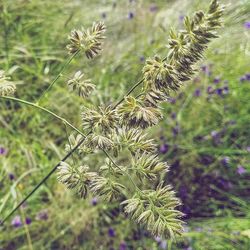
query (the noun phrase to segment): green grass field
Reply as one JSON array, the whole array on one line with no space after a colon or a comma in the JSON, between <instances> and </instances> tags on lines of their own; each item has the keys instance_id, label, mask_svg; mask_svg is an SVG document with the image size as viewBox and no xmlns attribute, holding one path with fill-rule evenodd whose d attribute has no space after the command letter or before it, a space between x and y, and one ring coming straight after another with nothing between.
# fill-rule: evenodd
<instances>
[{"instance_id":1,"label":"green grass field","mask_svg":"<svg viewBox=\"0 0 250 250\"><path fill-rule=\"evenodd\" d=\"M185 214L185 232L170 245L168 239L152 237L144 228L128 218L116 202L109 203L90 195L86 200L77 197L63 185L58 182L54 173L0 229L0 250L25 249L147 249L226 250L250 250L250 213L249 209L250 191L250 97L250 65L249 61L250 47L250 2L246 0L220 0L226 7L223 27L218 30L219 37L210 44L205 56L197 66L197 71L192 80L185 83L177 93L172 93L168 103L161 105L164 116L159 125L150 129L148 133L156 140L158 153L171 167L163 181L172 185L183 204L180 208ZM5 70L17 84L15 97L32 102L37 102L42 93L57 75L68 56L65 48L68 43L68 36L71 29L90 26L94 21L103 20L108 28L102 54L89 62L80 54L74 59L53 87L39 104L71 122L74 126L81 128L81 106L91 104L85 100L68 91L67 83L77 70L82 70L97 86L98 93L90 99L99 105L116 102L141 78L141 71L147 58L165 52L171 26L178 30L183 28L182 20L184 15L189 15L198 10L207 8L209 1L187 0L136 0L103 1L89 0L26 0L2 0L0 4L0 70ZM6 216L65 155L65 145L71 132L63 123L48 114L21 103L0 99L0 221ZM88 156L94 167L103 161L103 153ZM84 164L84 159L77 159Z\"/></svg>"}]
</instances>

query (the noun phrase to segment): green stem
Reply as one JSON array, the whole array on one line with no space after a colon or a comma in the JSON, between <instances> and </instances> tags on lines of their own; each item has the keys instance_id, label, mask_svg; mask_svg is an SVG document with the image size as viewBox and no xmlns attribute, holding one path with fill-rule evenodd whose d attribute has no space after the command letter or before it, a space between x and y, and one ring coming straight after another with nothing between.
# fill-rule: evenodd
<instances>
[{"instance_id":1,"label":"green stem","mask_svg":"<svg viewBox=\"0 0 250 250\"><path fill-rule=\"evenodd\" d=\"M73 55L72 54L70 58L69 56L69 59L65 62L57 76L55 78L48 87L42 94L39 98L37 102L38 105L41 100L53 86L56 82L62 75L62 74L66 68L77 55L80 51L81 50L77 50Z\"/></svg>"},{"instance_id":2,"label":"green stem","mask_svg":"<svg viewBox=\"0 0 250 250\"><path fill-rule=\"evenodd\" d=\"M137 185L135 183L132 178L127 171L122 170L119 165L115 162L106 150L102 149L102 150L110 160L113 164L114 165L121 171L126 174L131 182L134 186L137 191L141 192L141 191Z\"/></svg>"},{"instance_id":3,"label":"green stem","mask_svg":"<svg viewBox=\"0 0 250 250\"><path fill-rule=\"evenodd\" d=\"M142 82L143 84L144 79L142 79L136 83L126 94L117 104L114 104L116 105L112 108L114 109L122 103L128 95L130 95Z\"/></svg>"},{"instance_id":4,"label":"green stem","mask_svg":"<svg viewBox=\"0 0 250 250\"><path fill-rule=\"evenodd\" d=\"M75 127L69 122L65 119L59 116L53 112L45 108L40 106L37 104L31 102L16 98L8 96L0 96L0 98L10 100L21 103L34 107L37 109L39 109L47 113L48 113L53 116L57 119L61 121L65 124L66 124L70 127L76 131L84 137L86 137L80 130Z\"/></svg>"}]
</instances>

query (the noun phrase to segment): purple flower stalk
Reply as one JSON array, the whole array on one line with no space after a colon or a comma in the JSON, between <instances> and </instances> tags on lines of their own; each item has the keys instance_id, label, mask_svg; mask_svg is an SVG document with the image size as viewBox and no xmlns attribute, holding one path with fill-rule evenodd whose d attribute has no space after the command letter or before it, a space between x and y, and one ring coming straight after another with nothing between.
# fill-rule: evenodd
<instances>
[{"instance_id":1,"label":"purple flower stalk","mask_svg":"<svg viewBox=\"0 0 250 250\"><path fill-rule=\"evenodd\" d=\"M160 153L164 154L168 152L169 148L169 145L168 144L164 144L160 146Z\"/></svg>"},{"instance_id":2,"label":"purple flower stalk","mask_svg":"<svg viewBox=\"0 0 250 250\"><path fill-rule=\"evenodd\" d=\"M214 90L213 90L212 86L208 86L207 89L207 93L209 94L213 94Z\"/></svg>"},{"instance_id":3,"label":"purple flower stalk","mask_svg":"<svg viewBox=\"0 0 250 250\"><path fill-rule=\"evenodd\" d=\"M48 218L48 214L47 210L43 210L39 212L36 216L36 220L47 220Z\"/></svg>"},{"instance_id":4,"label":"purple flower stalk","mask_svg":"<svg viewBox=\"0 0 250 250\"><path fill-rule=\"evenodd\" d=\"M144 62L145 61L145 57L144 56L140 56L139 60L140 58L140 62Z\"/></svg>"},{"instance_id":5,"label":"purple flower stalk","mask_svg":"<svg viewBox=\"0 0 250 250\"><path fill-rule=\"evenodd\" d=\"M198 87L194 92L194 96L198 97L201 96L201 91Z\"/></svg>"},{"instance_id":6,"label":"purple flower stalk","mask_svg":"<svg viewBox=\"0 0 250 250\"><path fill-rule=\"evenodd\" d=\"M228 166L230 162L230 158L227 156L225 157L221 160L221 164L226 167Z\"/></svg>"},{"instance_id":7,"label":"purple flower stalk","mask_svg":"<svg viewBox=\"0 0 250 250\"><path fill-rule=\"evenodd\" d=\"M13 227L17 228L22 226L22 224L21 217L18 215L14 217L11 223Z\"/></svg>"},{"instance_id":8,"label":"purple flower stalk","mask_svg":"<svg viewBox=\"0 0 250 250\"><path fill-rule=\"evenodd\" d=\"M129 12L128 15L128 19L130 19L130 20L134 18L134 13L133 12Z\"/></svg>"},{"instance_id":9,"label":"purple flower stalk","mask_svg":"<svg viewBox=\"0 0 250 250\"><path fill-rule=\"evenodd\" d=\"M13 173L9 173L9 178L12 182L15 178L15 177Z\"/></svg>"},{"instance_id":10,"label":"purple flower stalk","mask_svg":"<svg viewBox=\"0 0 250 250\"><path fill-rule=\"evenodd\" d=\"M96 206L98 202L98 201L97 197L95 197L91 200L91 204L94 206Z\"/></svg>"},{"instance_id":11,"label":"purple flower stalk","mask_svg":"<svg viewBox=\"0 0 250 250\"><path fill-rule=\"evenodd\" d=\"M220 83L220 81L221 81L219 77L214 78L214 81L212 81L216 84Z\"/></svg>"},{"instance_id":12,"label":"purple flower stalk","mask_svg":"<svg viewBox=\"0 0 250 250\"><path fill-rule=\"evenodd\" d=\"M25 223L28 225L30 225L32 221L31 218L28 217L25 219Z\"/></svg>"},{"instance_id":13,"label":"purple flower stalk","mask_svg":"<svg viewBox=\"0 0 250 250\"><path fill-rule=\"evenodd\" d=\"M171 118L174 120L175 120L177 116L176 112L172 112L171 114Z\"/></svg>"},{"instance_id":14,"label":"purple flower stalk","mask_svg":"<svg viewBox=\"0 0 250 250\"><path fill-rule=\"evenodd\" d=\"M245 172L246 174L246 170L242 165L238 165L237 168L237 173L240 175L244 174Z\"/></svg>"},{"instance_id":15,"label":"purple flower stalk","mask_svg":"<svg viewBox=\"0 0 250 250\"><path fill-rule=\"evenodd\" d=\"M217 90L216 88L216 94L220 96L222 96L223 92L223 89L222 88L218 88Z\"/></svg>"},{"instance_id":16,"label":"purple flower stalk","mask_svg":"<svg viewBox=\"0 0 250 250\"><path fill-rule=\"evenodd\" d=\"M246 77L245 76L241 76L243 77L240 77L240 82L242 82L246 81Z\"/></svg>"},{"instance_id":17,"label":"purple flower stalk","mask_svg":"<svg viewBox=\"0 0 250 250\"><path fill-rule=\"evenodd\" d=\"M180 132L180 127L181 126L177 125L172 129L173 136L177 136Z\"/></svg>"},{"instance_id":18,"label":"purple flower stalk","mask_svg":"<svg viewBox=\"0 0 250 250\"><path fill-rule=\"evenodd\" d=\"M0 155L6 155L7 151L4 147L0 146Z\"/></svg>"},{"instance_id":19,"label":"purple flower stalk","mask_svg":"<svg viewBox=\"0 0 250 250\"><path fill-rule=\"evenodd\" d=\"M108 231L109 238L110 237L115 237L115 230L113 228L109 228Z\"/></svg>"},{"instance_id":20,"label":"purple flower stalk","mask_svg":"<svg viewBox=\"0 0 250 250\"><path fill-rule=\"evenodd\" d=\"M250 21L246 21L244 24L244 26L246 29L250 29Z\"/></svg>"},{"instance_id":21,"label":"purple flower stalk","mask_svg":"<svg viewBox=\"0 0 250 250\"><path fill-rule=\"evenodd\" d=\"M250 73L246 73L248 74L245 74L245 79L248 81L250 81Z\"/></svg>"},{"instance_id":22,"label":"purple flower stalk","mask_svg":"<svg viewBox=\"0 0 250 250\"><path fill-rule=\"evenodd\" d=\"M127 244L125 242L121 242L119 248L119 250L126 250L127 248Z\"/></svg>"}]
</instances>

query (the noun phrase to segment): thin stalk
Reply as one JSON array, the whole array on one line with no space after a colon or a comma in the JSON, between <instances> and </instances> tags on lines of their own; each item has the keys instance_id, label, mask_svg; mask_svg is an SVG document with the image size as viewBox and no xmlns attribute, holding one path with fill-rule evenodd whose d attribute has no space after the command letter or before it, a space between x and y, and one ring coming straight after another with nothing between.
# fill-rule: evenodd
<instances>
[{"instance_id":1,"label":"thin stalk","mask_svg":"<svg viewBox=\"0 0 250 250\"><path fill-rule=\"evenodd\" d=\"M26 218L24 210L22 206L21 205L20 210L22 219L26 235L28 244L29 250L33 250L33 247L31 238L30 233L28 227L26 223Z\"/></svg>"},{"instance_id":2,"label":"thin stalk","mask_svg":"<svg viewBox=\"0 0 250 250\"><path fill-rule=\"evenodd\" d=\"M125 95L117 104L114 104L116 105L112 108L114 109L118 106L125 100L126 96L127 96L133 92L142 82L143 84L144 79L142 79L139 81L134 85L133 86Z\"/></svg>"},{"instance_id":3,"label":"thin stalk","mask_svg":"<svg viewBox=\"0 0 250 250\"><path fill-rule=\"evenodd\" d=\"M34 107L37 109L39 109L47 113L48 113L53 116L57 119L61 121L65 124L66 124L70 127L76 131L84 137L86 137L80 130L75 127L69 122L65 119L61 117L53 112L49 110L48 109L31 102L16 98L8 96L0 96L0 98L10 100L21 103Z\"/></svg>"},{"instance_id":4,"label":"thin stalk","mask_svg":"<svg viewBox=\"0 0 250 250\"><path fill-rule=\"evenodd\" d=\"M42 94L39 98L37 102L38 105L41 100L53 86L56 82L62 75L62 74L66 68L77 55L80 51L81 50L77 50L74 54L70 56L68 60L64 63L60 71L53 81L52 81L48 87Z\"/></svg>"},{"instance_id":5,"label":"thin stalk","mask_svg":"<svg viewBox=\"0 0 250 250\"><path fill-rule=\"evenodd\" d=\"M127 172L127 171L122 170L119 165L115 162L106 150L102 149L102 150L110 160L113 164L114 165L121 171L126 174L131 182L134 186L137 191L141 192L141 190L139 188L135 183L131 177Z\"/></svg>"},{"instance_id":6,"label":"thin stalk","mask_svg":"<svg viewBox=\"0 0 250 250\"><path fill-rule=\"evenodd\" d=\"M2 226L6 220L14 214L29 198L32 194L36 192L37 188L38 190L42 184L54 173L60 164L62 162L67 160L78 148L84 141L86 138L87 137L83 138L82 139L78 144L68 153L66 155L58 164L54 166L54 168L43 178L29 194L13 209L0 223L0 226Z\"/></svg>"}]
</instances>

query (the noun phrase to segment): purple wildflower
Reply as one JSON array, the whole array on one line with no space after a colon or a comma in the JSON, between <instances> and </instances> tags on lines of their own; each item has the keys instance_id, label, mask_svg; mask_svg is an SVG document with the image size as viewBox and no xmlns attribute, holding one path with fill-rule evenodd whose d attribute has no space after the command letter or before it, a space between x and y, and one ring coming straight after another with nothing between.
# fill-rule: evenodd
<instances>
[{"instance_id":1,"label":"purple wildflower","mask_svg":"<svg viewBox=\"0 0 250 250\"><path fill-rule=\"evenodd\" d=\"M250 146L247 146L246 148L247 152L249 152L250 154Z\"/></svg>"},{"instance_id":2,"label":"purple wildflower","mask_svg":"<svg viewBox=\"0 0 250 250\"><path fill-rule=\"evenodd\" d=\"M194 96L199 97L201 95L201 91L198 87L194 92Z\"/></svg>"},{"instance_id":3,"label":"purple wildflower","mask_svg":"<svg viewBox=\"0 0 250 250\"><path fill-rule=\"evenodd\" d=\"M223 94L227 95L228 93L229 95L229 87L228 86L224 86L223 89Z\"/></svg>"},{"instance_id":4,"label":"purple wildflower","mask_svg":"<svg viewBox=\"0 0 250 250\"><path fill-rule=\"evenodd\" d=\"M127 249L127 245L124 241L120 243L119 250L126 250Z\"/></svg>"},{"instance_id":5,"label":"purple wildflower","mask_svg":"<svg viewBox=\"0 0 250 250\"><path fill-rule=\"evenodd\" d=\"M109 238L110 237L115 237L115 230L113 228L109 228L108 231Z\"/></svg>"},{"instance_id":6,"label":"purple wildflower","mask_svg":"<svg viewBox=\"0 0 250 250\"><path fill-rule=\"evenodd\" d=\"M208 86L207 89L207 93L209 94L213 94L214 90L213 90L212 86Z\"/></svg>"},{"instance_id":7,"label":"purple wildflower","mask_svg":"<svg viewBox=\"0 0 250 250\"><path fill-rule=\"evenodd\" d=\"M211 74L210 67L206 65L204 65L200 67L202 68L201 69L204 74L208 76L212 75Z\"/></svg>"},{"instance_id":8,"label":"purple wildflower","mask_svg":"<svg viewBox=\"0 0 250 250\"><path fill-rule=\"evenodd\" d=\"M176 99L174 98L170 98L172 97L168 98L168 100L171 104L175 104L176 103Z\"/></svg>"},{"instance_id":9,"label":"purple wildflower","mask_svg":"<svg viewBox=\"0 0 250 250\"><path fill-rule=\"evenodd\" d=\"M101 16L104 20L107 16L105 12L104 11L101 15Z\"/></svg>"},{"instance_id":10,"label":"purple wildflower","mask_svg":"<svg viewBox=\"0 0 250 250\"><path fill-rule=\"evenodd\" d=\"M230 162L230 158L227 156L226 156L222 158L221 163L223 166L227 167L228 166Z\"/></svg>"},{"instance_id":11,"label":"purple wildflower","mask_svg":"<svg viewBox=\"0 0 250 250\"><path fill-rule=\"evenodd\" d=\"M25 223L28 225L30 225L32 221L31 218L28 217L25 219Z\"/></svg>"},{"instance_id":12,"label":"purple wildflower","mask_svg":"<svg viewBox=\"0 0 250 250\"><path fill-rule=\"evenodd\" d=\"M216 92L217 95L222 96L223 93L223 89L221 88L217 88L215 92Z\"/></svg>"},{"instance_id":13,"label":"purple wildflower","mask_svg":"<svg viewBox=\"0 0 250 250\"><path fill-rule=\"evenodd\" d=\"M240 82L242 82L246 81L246 77L245 76L241 76L243 77L240 77L239 81L240 79Z\"/></svg>"},{"instance_id":14,"label":"purple wildflower","mask_svg":"<svg viewBox=\"0 0 250 250\"><path fill-rule=\"evenodd\" d=\"M11 181L15 179L15 177L13 173L9 173L9 178Z\"/></svg>"},{"instance_id":15,"label":"purple wildflower","mask_svg":"<svg viewBox=\"0 0 250 250\"><path fill-rule=\"evenodd\" d=\"M151 11L149 12L156 12L158 10L158 6L154 4L151 5L149 10Z\"/></svg>"},{"instance_id":16,"label":"purple wildflower","mask_svg":"<svg viewBox=\"0 0 250 250\"><path fill-rule=\"evenodd\" d=\"M130 19L130 20L134 18L134 13L133 12L129 12L128 15L128 19Z\"/></svg>"},{"instance_id":17,"label":"purple wildflower","mask_svg":"<svg viewBox=\"0 0 250 250\"><path fill-rule=\"evenodd\" d=\"M91 200L91 204L94 206L96 206L98 202L98 201L97 197L95 197Z\"/></svg>"},{"instance_id":18,"label":"purple wildflower","mask_svg":"<svg viewBox=\"0 0 250 250\"><path fill-rule=\"evenodd\" d=\"M21 216L20 218L19 214L17 217L16 215L13 219L11 223L12 225L13 226L17 228L22 226Z\"/></svg>"},{"instance_id":19,"label":"purple wildflower","mask_svg":"<svg viewBox=\"0 0 250 250\"><path fill-rule=\"evenodd\" d=\"M221 81L219 77L214 78L214 81L212 81L216 84L220 83L220 81Z\"/></svg>"},{"instance_id":20,"label":"purple wildflower","mask_svg":"<svg viewBox=\"0 0 250 250\"><path fill-rule=\"evenodd\" d=\"M175 120L177 115L176 116L176 112L172 112L171 114L171 118L174 120Z\"/></svg>"},{"instance_id":21,"label":"purple wildflower","mask_svg":"<svg viewBox=\"0 0 250 250\"><path fill-rule=\"evenodd\" d=\"M169 148L169 145L168 144L164 144L160 146L160 153L164 154L168 152Z\"/></svg>"},{"instance_id":22,"label":"purple wildflower","mask_svg":"<svg viewBox=\"0 0 250 250\"><path fill-rule=\"evenodd\" d=\"M178 124L174 127L173 128L172 130L173 136L177 136L180 132L180 126Z\"/></svg>"},{"instance_id":23,"label":"purple wildflower","mask_svg":"<svg viewBox=\"0 0 250 250\"><path fill-rule=\"evenodd\" d=\"M237 173L241 175L245 173L246 173L246 170L242 165L238 165L237 168Z\"/></svg>"},{"instance_id":24,"label":"purple wildflower","mask_svg":"<svg viewBox=\"0 0 250 250\"><path fill-rule=\"evenodd\" d=\"M48 218L48 214L47 210L41 210L36 216L36 220L47 220Z\"/></svg>"},{"instance_id":25,"label":"purple wildflower","mask_svg":"<svg viewBox=\"0 0 250 250\"><path fill-rule=\"evenodd\" d=\"M7 151L4 147L1 146L0 149L0 155L6 155Z\"/></svg>"},{"instance_id":26,"label":"purple wildflower","mask_svg":"<svg viewBox=\"0 0 250 250\"><path fill-rule=\"evenodd\" d=\"M213 163L214 160L212 156L208 155L202 155L200 159L201 164L205 165L206 166L211 165L209 164Z\"/></svg>"},{"instance_id":27,"label":"purple wildflower","mask_svg":"<svg viewBox=\"0 0 250 250\"><path fill-rule=\"evenodd\" d=\"M212 131L211 134L211 138L212 136L213 143L217 145L221 143L221 132L216 131Z\"/></svg>"},{"instance_id":28,"label":"purple wildflower","mask_svg":"<svg viewBox=\"0 0 250 250\"><path fill-rule=\"evenodd\" d=\"M144 62L145 61L145 57L144 56L140 56L139 60L140 58L140 62Z\"/></svg>"},{"instance_id":29,"label":"purple wildflower","mask_svg":"<svg viewBox=\"0 0 250 250\"><path fill-rule=\"evenodd\" d=\"M250 73L246 73L248 74L245 74L245 79L248 81L250 81Z\"/></svg>"},{"instance_id":30,"label":"purple wildflower","mask_svg":"<svg viewBox=\"0 0 250 250\"><path fill-rule=\"evenodd\" d=\"M250 29L250 21L246 21L244 24L244 26L246 29Z\"/></svg>"}]
</instances>

